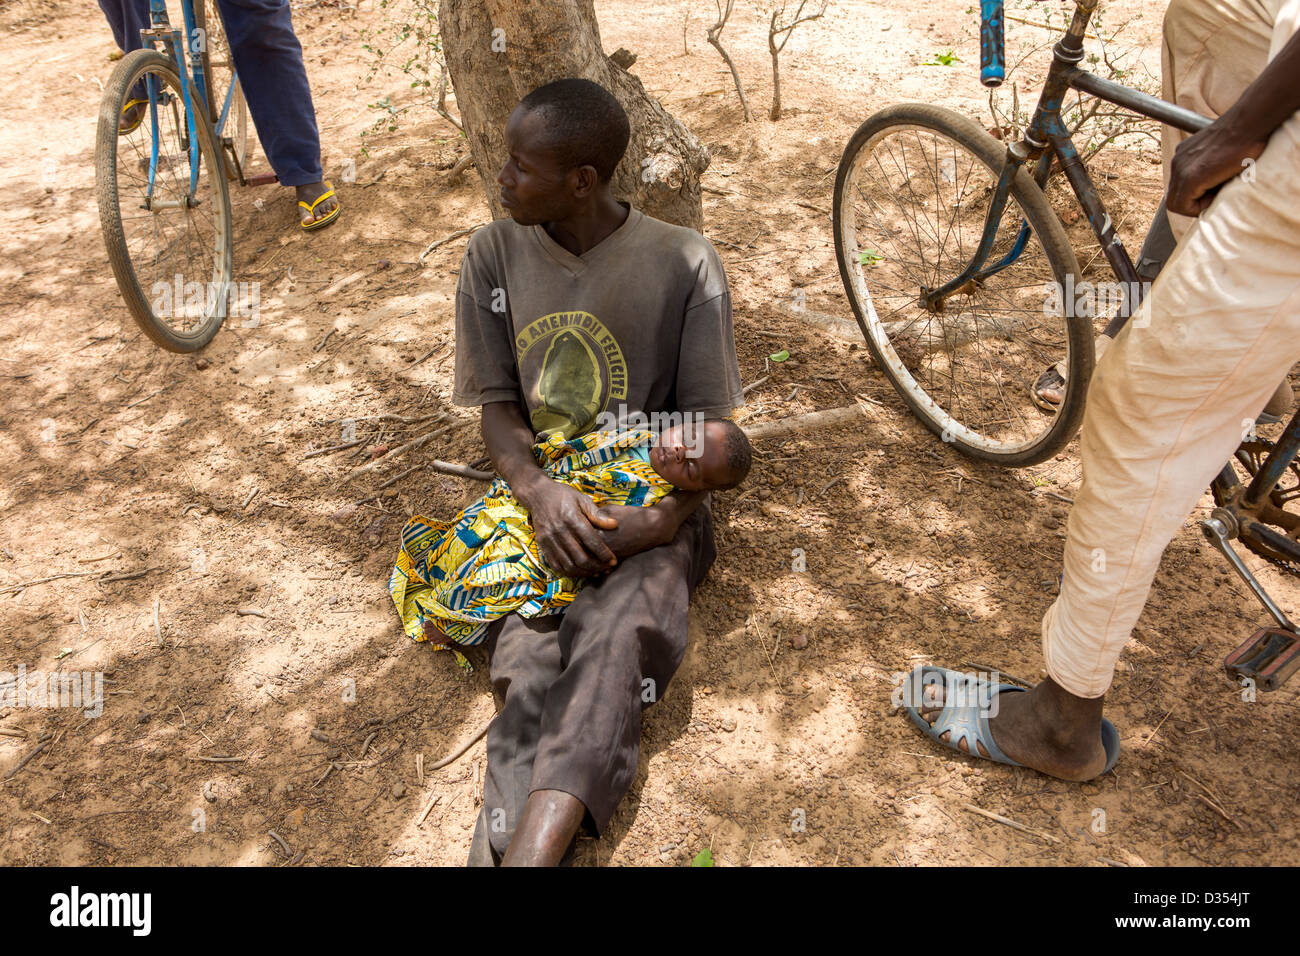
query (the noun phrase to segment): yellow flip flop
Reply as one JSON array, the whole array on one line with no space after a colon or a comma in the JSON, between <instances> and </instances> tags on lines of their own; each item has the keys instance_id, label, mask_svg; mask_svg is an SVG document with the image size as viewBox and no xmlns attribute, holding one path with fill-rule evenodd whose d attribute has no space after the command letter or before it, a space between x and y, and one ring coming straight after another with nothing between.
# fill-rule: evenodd
<instances>
[{"instance_id":1,"label":"yellow flip flop","mask_svg":"<svg viewBox=\"0 0 1300 956\"><path fill-rule=\"evenodd\" d=\"M312 231L327 226L336 220L341 210L341 202L338 202L332 182L325 180L326 191L313 202L309 204L303 201L298 201L298 206L305 209L313 216L317 205L327 199L332 197L336 199L336 207L322 219L308 223L300 221L301 228L305 231Z\"/></svg>"},{"instance_id":2,"label":"yellow flip flop","mask_svg":"<svg viewBox=\"0 0 1300 956\"><path fill-rule=\"evenodd\" d=\"M138 117L133 124L124 128L119 125L118 136L126 135L134 131L140 126L148 112L147 108L146 110L141 110ZM148 99L130 99L123 107L121 113L124 115L135 106L140 105L148 106Z\"/></svg>"}]
</instances>

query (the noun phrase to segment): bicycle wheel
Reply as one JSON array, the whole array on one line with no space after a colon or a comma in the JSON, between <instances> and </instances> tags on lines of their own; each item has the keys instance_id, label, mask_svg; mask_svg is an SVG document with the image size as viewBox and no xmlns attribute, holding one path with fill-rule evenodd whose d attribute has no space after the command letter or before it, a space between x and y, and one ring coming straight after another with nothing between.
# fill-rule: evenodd
<instances>
[{"instance_id":1,"label":"bicycle wheel","mask_svg":"<svg viewBox=\"0 0 1300 956\"><path fill-rule=\"evenodd\" d=\"M220 120L228 92L230 96L230 109L220 135L228 180L238 181L242 172L246 175L248 152L248 110L242 89L236 74L222 18L214 0L203 0L194 7L197 27L202 31L203 43L201 55L210 119L215 129Z\"/></svg>"},{"instance_id":2,"label":"bicycle wheel","mask_svg":"<svg viewBox=\"0 0 1300 956\"><path fill-rule=\"evenodd\" d=\"M198 351L212 339L225 318L232 271L232 234L228 190L223 168L211 127L199 111L195 118L200 157L197 170L193 172L181 82L169 59L157 51L142 49L127 54L115 67L101 102L96 145L96 191L103 235L117 284L129 311L148 337L162 348L181 353ZM151 98L142 123L130 134L118 135L118 120L129 98ZM149 171L157 156L152 190ZM195 102L193 84L189 84L190 102ZM192 171L198 184L191 191Z\"/></svg>"},{"instance_id":3,"label":"bicycle wheel","mask_svg":"<svg viewBox=\"0 0 1300 956\"><path fill-rule=\"evenodd\" d=\"M919 303L922 287L937 288L964 270L979 244L987 209L1004 162L1006 146L961 115L934 106L909 103L884 109L865 121L847 144L837 175L833 211L836 248L841 277L870 352L912 411L928 428L969 456L1013 467L1039 463L1059 451L1078 430L1093 362L1092 322L1074 315L1052 290L1071 289L1079 268L1062 226L1030 173L1022 167L1015 178L987 265L998 263L1023 242L1018 258L982 282L973 281L932 313ZM1063 359L1067 366L1065 401L1053 412L1042 411L1031 399L1031 387L1043 370Z\"/></svg>"}]
</instances>

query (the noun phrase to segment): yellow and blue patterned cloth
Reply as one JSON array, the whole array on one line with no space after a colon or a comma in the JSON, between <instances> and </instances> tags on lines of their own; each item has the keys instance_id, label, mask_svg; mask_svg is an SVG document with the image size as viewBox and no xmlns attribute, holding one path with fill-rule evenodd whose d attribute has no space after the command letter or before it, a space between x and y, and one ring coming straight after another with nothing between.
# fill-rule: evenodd
<instances>
[{"instance_id":1,"label":"yellow and blue patterned cloth","mask_svg":"<svg viewBox=\"0 0 1300 956\"><path fill-rule=\"evenodd\" d=\"M560 613L572 602L584 581L558 575L548 567L536 543L529 513L514 496L505 481L497 477L486 494L447 522L431 521L417 514L402 531L402 544L388 585L406 634L419 643L428 640L423 624L428 621L449 640L434 647L452 650L459 664L468 670L470 665L458 647L482 643L489 623L514 611L527 618ZM600 431L565 440L559 433L532 447L537 462L551 479L569 485L593 499L596 505L651 506L674 489L649 464L649 451L655 436L647 429Z\"/></svg>"}]
</instances>

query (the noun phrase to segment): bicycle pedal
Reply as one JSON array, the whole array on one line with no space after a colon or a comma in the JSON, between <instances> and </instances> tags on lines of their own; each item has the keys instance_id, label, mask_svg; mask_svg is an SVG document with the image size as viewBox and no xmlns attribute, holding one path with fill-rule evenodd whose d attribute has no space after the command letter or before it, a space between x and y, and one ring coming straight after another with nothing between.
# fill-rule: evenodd
<instances>
[{"instance_id":1,"label":"bicycle pedal","mask_svg":"<svg viewBox=\"0 0 1300 956\"><path fill-rule=\"evenodd\" d=\"M1224 664L1228 676L1238 683L1243 677L1252 680L1259 689L1271 691L1280 688L1300 667L1300 637L1295 632L1275 627L1260 629L1249 639L1226 657Z\"/></svg>"}]
</instances>

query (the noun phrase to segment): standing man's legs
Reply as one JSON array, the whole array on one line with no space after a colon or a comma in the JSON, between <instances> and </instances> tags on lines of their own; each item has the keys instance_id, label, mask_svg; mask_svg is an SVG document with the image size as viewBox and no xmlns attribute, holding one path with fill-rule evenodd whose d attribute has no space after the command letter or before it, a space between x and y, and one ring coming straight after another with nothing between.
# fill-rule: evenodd
<instances>
[{"instance_id":1,"label":"standing man's legs","mask_svg":"<svg viewBox=\"0 0 1300 956\"><path fill-rule=\"evenodd\" d=\"M311 92L304 65L301 45L295 35L288 0L217 0L241 86L264 151L281 184L295 188L299 200L310 204L327 191L322 174L320 144ZM323 201L305 221L324 219L338 205L332 197Z\"/></svg>"},{"instance_id":2,"label":"standing man's legs","mask_svg":"<svg viewBox=\"0 0 1300 956\"><path fill-rule=\"evenodd\" d=\"M105 15L119 49L125 54L141 48L140 30L150 27L150 13L149 0L98 0L101 9ZM143 104L137 104L124 111L119 120L119 130L133 128L147 107ZM147 93L142 81L131 92L131 99L144 99Z\"/></svg>"},{"instance_id":3,"label":"standing man's legs","mask_svg":"<svg viewBox=\"0 0 1300 956\"><path fill-rule=\"evenodd\" d=\"M1043 647L1049 678L1025 694L1000 695L998 715L988 720L995 742L1011 759L1067 779L1087 779L1105 766L1100 744L1102 699L1113 678L1114 665L1143 608L1163 551L1292 365L1300 358L1300 163L1300 114L1295 114L1273 133L1251 176L1231 180L1185 234L1147 300L1100 362L1089 393L1080 449L1085 480L1070 515L1061 593L1043 618Z\"/></svg>"},{"instance_id":4,"label":"standing man's legs","mask_svg":"<svg viewBox=\"0 0 1300 956\"><path fill-rule=\"evenodd\" d=\"M1062 592L1044 619L1044 646L1049 674L1061 686L1083 699L1100 697L1110 685L1115 662L1141 612L1163 550L1266 403L1300 355L1300 219L1294 198L1300 189L1300 113L1278 128L1250 175L1226 183L1213 205L1198 219L1170 217L1181 241L1146 303L1101 362L1091 388L1081 443L1085 482L1070 518ZM1182 105L1220 115L1265 67L1274 32L1290 35L1296 25L1275 23L1282 0L1174 0L1166 14L1163 70L1166 93Z\"/></svg>"}]
</instances>

